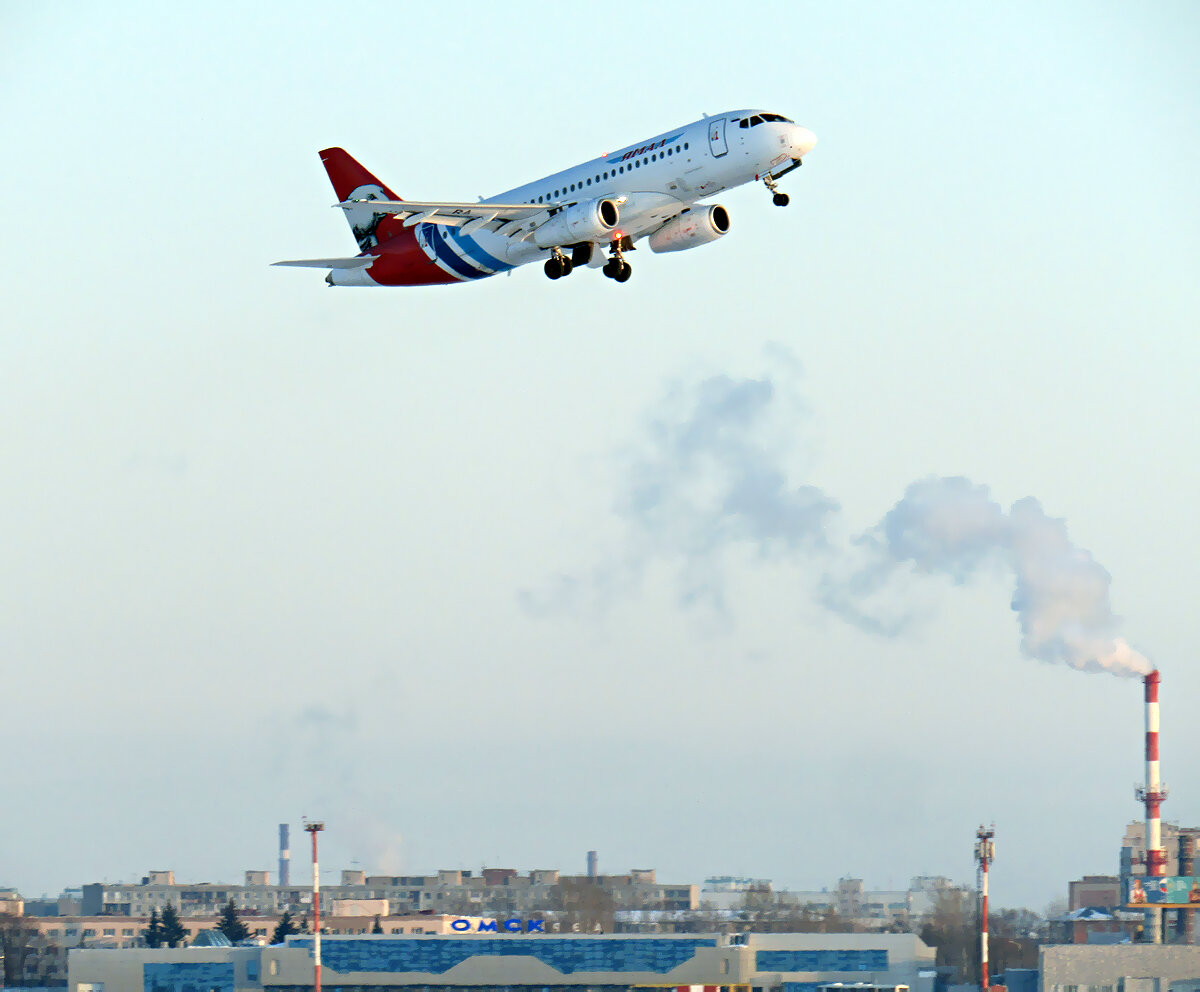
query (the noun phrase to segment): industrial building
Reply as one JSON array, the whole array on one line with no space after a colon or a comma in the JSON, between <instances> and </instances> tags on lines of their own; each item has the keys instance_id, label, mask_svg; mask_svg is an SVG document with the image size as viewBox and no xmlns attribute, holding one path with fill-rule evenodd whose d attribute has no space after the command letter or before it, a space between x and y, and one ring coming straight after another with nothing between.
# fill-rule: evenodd
<instances>
[{"instance_id":1,"label":"industrial building","mask_svg":"<svg viewBox=\"0 0 1200 992\"><path fill-rule=\"evenodd\" d=\"M1165 874L1170 876L1191 874L1200 835L1200 827L1183 827L1170 822L1162 822L1161 827L1162 847L1165 858L1164 862ZM1146 825L1142 822L1130 822L1127 827L1122 842L1120 858L1120 874L1123 880L1132 875L1146 875Z\"/></svg>"},{"instance_id":2,"label":"industrial building","mask_svg":"<svg viewBox=\"0 0 1200 992\"><path fill-rule=\"evenodd\" d=\"M21 921L24 942L19 979L24 986L36 987L66 984L68 972L68 954L74 950L87 948L108 950L136 948L144 945L143 934L149 919L103 916L24 917ZM381 916L378 922L386 935L456 933L452 925L459 917L444 915L417 915L396 917ZM330 906L330 915L322 914L323 933L360 935L370 933L376 923L376 916L370 913L352 915L346 911L361 908L351 904ZM191 916L181 920L189 945L205 934L214 932L220 920L215 916ZM265 942L274 932L280 917L243 915L240 920L248 928L252 939ZM297 917L296 924L305 925L304 917ZM474 923L480 918L468 918Z\"/></svg>"},{"instance_id":3,"label":"industrial building","mask_svg":"<svg viewBox=\"0 0 1200 992\"><path fill-rule=\"evenodd\" d=\"M1122 897L1121 877L1106 875L1090 875L1068 882L1068 912L1092 907L1099 908L1111 908L1120 905Z\"/></svg>"},{"instance_id":4,"label":"industrial building","mask_svg":"<svg viewBox=\"0 0 1200 992\"><path fill-rule=\"evenodd\" d=\"M507 934L493 932L452 936L332 936L321 938L322 987L329 992L383 992L387 989L410 989L421 992L459 992L485 989L530 992L618 992L675 987L705 987L708 992L817 992L820 985L840 982L860 988L933 992L935 952L912 934L816 934L651 936ZM290 937L285 945L178 949L80 950L70 952L69 992L308 992L314 983L313 937Z\"/></svg>"}]
</instances>

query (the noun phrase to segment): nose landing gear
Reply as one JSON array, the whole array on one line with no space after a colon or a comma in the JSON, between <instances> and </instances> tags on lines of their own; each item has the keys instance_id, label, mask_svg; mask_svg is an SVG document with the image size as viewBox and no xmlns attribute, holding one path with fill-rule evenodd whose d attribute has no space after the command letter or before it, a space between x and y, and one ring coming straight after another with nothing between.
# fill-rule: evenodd
<instances>
[{"instance_id":1,"label":"nose landing gear","mask_svg":"<svg viewBox=\"0 0 1200 992\"><path fill-rule=\"evenodd\" d=\"M774 205L781 207L789 205L790 200L789 195L778 191L777 183L769 174L763 177L763 184L772 192Z\"/></svg>"}]
</instances>

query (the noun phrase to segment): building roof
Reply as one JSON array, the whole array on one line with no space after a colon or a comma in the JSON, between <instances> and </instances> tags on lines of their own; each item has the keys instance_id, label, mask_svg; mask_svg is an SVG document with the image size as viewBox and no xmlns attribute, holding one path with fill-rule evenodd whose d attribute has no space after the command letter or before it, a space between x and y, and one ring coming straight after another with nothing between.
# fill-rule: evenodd
<instances>
[{"instance_id":1,"label":"building roof","mask_svg":"<svg viewBox=\"0 0 1200 992\"><path fill-rule=\"evenodd\" d=\"M1105 908L1097 907L1082 907L1066 914L1059 918L1062 921L1103 921L1115 919L1113 914Z\"/></svg>"},{"instance_id":2,"label":"building roof","mask_svg":"<svg viewBox=\"0 0 1200 992\"><path fill-rule=\"evenodd\" d=\"M217 930L206 930L200 932L192 942L191 946L196 947L230 947L232 944L228 937L222 932Z\"/></svg>"}]
</instances>

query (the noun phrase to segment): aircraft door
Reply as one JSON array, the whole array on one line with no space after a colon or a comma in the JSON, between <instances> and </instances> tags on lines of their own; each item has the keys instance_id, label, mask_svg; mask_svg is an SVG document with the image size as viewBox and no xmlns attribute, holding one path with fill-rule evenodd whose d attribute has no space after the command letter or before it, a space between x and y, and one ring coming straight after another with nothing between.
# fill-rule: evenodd
<instances>
[{"instance_id":1,"label":"aircraft door","mask_svg":"<svg viewBox=\"0 0 1200 992\"><path fill-rule=\"evenodd\" d=\"M726 119L722 117L708 120L708 135L711 153L715 159L724 156L728 150L726 139Z\"/></svg>"}]
</instances>

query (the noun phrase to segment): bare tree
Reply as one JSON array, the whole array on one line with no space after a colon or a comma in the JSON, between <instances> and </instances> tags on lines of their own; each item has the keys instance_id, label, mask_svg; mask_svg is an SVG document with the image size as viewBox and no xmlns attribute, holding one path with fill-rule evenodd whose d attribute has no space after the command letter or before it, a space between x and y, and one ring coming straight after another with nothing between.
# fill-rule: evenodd
<instances>
[{"instance_id":1,"label":"bare tree","mask_svg":"<svg viewBox=\"0 0 1200 992\"><path fill-rule=\"evenodd\" d=\"M611 933L615 931L615 905L613 895L606 889L585 878L564 878L554 887L551 908L564 931Z\"/></svg>"},{"instance_id":2,"label":"bare tree","mask_svg":"<svg viewBox=\"0 0 1200 992\"><path fill-rule=\"evenodd\" d=\"M939 892L933 909L927 916L920 932L921 940L936 949L936 965L954 967L956 983L977 982L978 977L975 902L974 894L963 890L949 889Z\"/></svg>"},{"instance_id":3,"label":"bare tree","mask_svg":"<svg viewBox=\"0 0 1200 992\"><path fill-rule=\"evenodd\" d=\"M22 985L27 961L36 954L32 936L36 931L29 930L25 925L25 917L3 912L0 916L0 957L3 961L3 977L5 985Z\"/></svg>"},{"instance_id":4,"label":"bare tree","mask_svg":"<svg viewBox=\"0 0 1200 992\"><path fill-rule=\"evenodd\" d=\"M946 890L940 894L933 910L926 919L920 933L922 940L937 950L936 964L955 967L955 982L978 983L981 973L979 937L979 916L974 893L961 890ZM1036 968L1038 960L1038 951L1045 928L1045 920L1032 910L996 908L989 913L989 969L992 976L1011 968Z\"/></svg>"}]
</instances>

